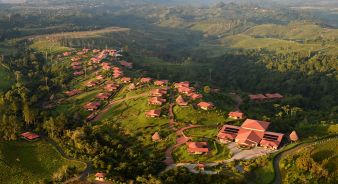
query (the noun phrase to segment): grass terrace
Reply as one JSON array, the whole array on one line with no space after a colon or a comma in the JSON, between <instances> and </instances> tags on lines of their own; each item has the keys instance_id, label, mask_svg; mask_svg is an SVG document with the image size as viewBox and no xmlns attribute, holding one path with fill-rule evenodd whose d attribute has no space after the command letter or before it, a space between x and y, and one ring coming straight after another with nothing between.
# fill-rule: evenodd
<instances>
[{"instance_id":1,"label":"grass terrace","mask_svg":"<svg viewBox=\"0 0 338 184\"><path fill-rule=\"evenodd\" d=\"M175 115L176 120L179 122L183 122L195 124L209 125L213 125L222 124L227 121L226 120L223 113L216 109L216 110L205 111L203 110L198 110L191 106L185 107L183 107L175 106L173 110Z\"/></svg>"},{"instance_id":2,"label":"grass terrace","mask_svg":"<svg viewBox=\"0 0 338 184\"><path fill-rule=\"evenodd\" d=\"M211 139L216 137L218 132L218 128L216 126L214 127L200 127L189 129L185 131L184 132L185 135L189 137L196 137L205 138L209 138Z\"/></svg>"}]
</instances>

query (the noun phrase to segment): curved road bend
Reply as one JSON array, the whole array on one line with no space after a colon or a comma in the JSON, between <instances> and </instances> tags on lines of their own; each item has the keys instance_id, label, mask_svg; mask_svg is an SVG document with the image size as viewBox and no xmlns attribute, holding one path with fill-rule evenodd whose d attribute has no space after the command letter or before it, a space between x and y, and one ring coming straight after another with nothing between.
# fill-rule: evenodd
<instances>
[{"instance_id":1,"label":"curved road bend","mask_svg":"<svg viewBox=\"0 0 338 184\"><path fill-rule=\"evenodd\" d=\"M321 143L335 139L337 139L338 137L329 137L331 138L326 138L318 140L312 141L314 142L306 143L301 143L295 147L290 149L290 150L285 151L276 156L273 161L273 165L275 173L275 179L273 182L273 184L281 184L282 182L281 173L279 165L280 160L285 156L293 153L305 147L310 146L317 143Z\"/></svg>"}]
</instances>

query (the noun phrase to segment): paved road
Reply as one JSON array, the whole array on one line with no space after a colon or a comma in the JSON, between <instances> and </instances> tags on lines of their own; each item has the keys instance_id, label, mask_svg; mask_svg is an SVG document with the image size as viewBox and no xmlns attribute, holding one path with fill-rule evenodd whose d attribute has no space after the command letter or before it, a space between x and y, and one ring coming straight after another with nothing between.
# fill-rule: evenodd
<instances>
[{"instance_id":1,"label":"paved road","mask_svg":"<svg viewBox=\"0 0 338 184\"><path fill-rule=\"evenodd\" d=\"M279 163L282 158L287 155L289 155L300 150L300 149L320 143L321 143L335 139L337 139L338 137L331 137L329 138L322 139L320 140L316 140L312 142L308 143L302 143L291 149L283 152L276 156L273 161L273 165L275 174L275 179L273 183L274 184L281 184L282 182L281 172L280 170Z\"/></svg>"}]
</instances>

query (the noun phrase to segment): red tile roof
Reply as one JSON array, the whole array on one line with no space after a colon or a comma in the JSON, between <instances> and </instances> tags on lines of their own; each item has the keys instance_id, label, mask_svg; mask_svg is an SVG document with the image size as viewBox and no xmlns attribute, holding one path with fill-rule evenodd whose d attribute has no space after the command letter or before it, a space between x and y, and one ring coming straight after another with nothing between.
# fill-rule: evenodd
<instances>
[{"instance_id":1,"label":"red tile roof","mask_svg":"<svg viewBox=\"0 0 338 184\"><path fill-rule=\"evenodd\" d=\"M190 87L190 82L189 81L185 81L183 82L175 83L174 86L175 88L186 87Z\"/></svg>"},{"instance_id":2,"label":"red tile roof","mask_svg":"<svg viewBox=\"0 0 338 184\"><path fill-rule=\"evenodd\" d=\"M98 109L101 104L100 102L90 102L85 105L84 106L85 109L90 110L94 110Z\"/></svg>"},{"instance_id":3,"label":"red tile roof","mask_svg":"<svg viewBox=\"0 0 338 184\"><path fill-rule=\"evenodd\" d=\"M181 106L187 106L188 105L188 101L187 103L181 95L179 95L176 99L176 103Z\"/></svg>"},{"instance_id":4,"label":"red tile roof","mask_svg":"<svg viewBox=\"0 0 338 184\"><path fill-rule=\"evenodd\" d=\"M256 95L249 95L250 100L264 100L268 98L262 94L258 94Z\"/></svg>"},{"instance_id":5,"label":"red tile roof","mask_svg":"<svg viewBox=\"0 0 338 184\"><path fill-rule=\"evenodd\" d=\"M101 178L103 178L107 175L104 173L96 173L95 176Z\"/></svg>"},{"instance_id":6,"label":"red tile roof","mask_svg":"<svg viewBox=\"0 0 338 184\"><path fill-rule=\"evenodd\" d=\"M155 132L152 136L152 140L154 141L158 141L162 139L161 138L158 132Z\"/></svg>"},{"instance_id":7,"label":"red tile roof","mask_svg":"<svg viewBox=\"0 0 338 184\"><path fill-rule=\"evenodd\" d=\"M161 113L161 110L159 109L157 110L151 110L146 112L146 116L151 117L159 117Z\"/></svg>"},{"instance_id":8,"label":"red tile roof","mask_svg":"<svg viewBox=\"0 0 338 184\"><path fill-rule=\"evenodd\" d=\"M148 77L144 78L141 78L140 81L142 83L147 83L151 82L152 79Z\"/></svg>"},{"instance_id":9,"label":"red tile roof","mask_svg":"<svg viewBox=\"0 0 338 184\"><path fill-rule=\"evenodd\" d=\"M168 80L158 80L154 81L154 84L158 86L162 86L167 84L168 82Z\"/></svg>"},{"instance_id":10,"label":"red tile roof","mask_svg":"<svg viewBox=\"0 0 338 184\"><path fill-rule=\"evenodd\" d=\"M96 95L96 98L104 100L108 99L111 95L110 93L100 93Z\"/></svg>"},{"instance_id":11,"label":"red tile roof","mask_svg":"<svg viewBox=\"0 0 338 184\"><path fill-rule=\"evenodd\" d=\"M166 102L166 99L164 99L160 97L153 97L149 99L148 102L149 104L158 105L162 105L162 103Z\"/></svg>"},{"instance_id":12,"label":"red tile roof","mask_svg":"<svg viewBox=\"0 0 338 184\"><path fill-rule=\"evenodd\" d=\"M210 109L214 107L213 103L209 102L201 102L197 104L197 106L203 109Z\"/></svg>"},{"instance_id":13,"label":"red tile roof","mask_svg":"<svg viewBox=\"0 0 338 184\"><path fill-rule=\"evenodd\" d=\"M243 112L237 111L231 111L233 112L229 112L228 116L231 117L236 117L240 119L243 119L245 117Z\"/></svg>"},{"instance_id":14,"label":"red tile roof","mask_svg":"<svg viewBox=\"0 0 338 184\"><path fill-rule=\"evenodd\" d=\"M281 94L277 93L270 94L268 93L264 95L269 99L282 99L283 97Z\"/></svg>"},{"instance_id":15,"label":"red tile roof","mask_svg":"<svg viewBox=\"0 0 338 184\"><path fill-rule=\"evenodd\" d=\"M297 135L296 131L292 131L292 132L289 136L290 140L293 141L298 141L299 139L298 135Z\"/></svg>"},{"instance_id":16,"label":"red tile roof","mask_svg":"<svg viewBox=\"0 0 338 184\"><path fill-rule=\"evenodd\" d=\"M129 77L125 77L121 78L121 81L125 83L130 82L131 82L131 78Z\"/></svg>"},{"instance_id":17,"label":"red tile roof","mask_svg":"<svg viewBox=\"0 0 338 184\"><path fill-rule=\"evenodd\" d=\"M39 138L40 136L34 133L28 132L24 132L26 133L22 133L21 136L29 140L31 140Z\"/></svg>"},{"instance_id":18,"label":"red tile roof","mask_svg":"<svg viewBox=\"0 0 338 184\"><path fill-rule=\"evenodd\" d=\"M83 91L75 89L74 90L68 91L67 91L64 93L68 96L73 96L81 93Z\"/></svg>"},{"instance_id":19,"label":"red tile roof","mask_svg":"<svg viewBox=\"0 0 338 184\"><path fill-rule=\"evenodd\" d=\"M159 96L160 97L166 94L167 94L167 90L163 89L155 89L151 91L151 96Z\"/></svg>"},{"instance_id":20,"label":"red tile roof","mask_svg":"<svg viewBox=\"0 0 338 184\"><path fill-rule=\"evenodd\" d=\"M264 133L256 131L240 128L240 129L236 138L237 142L240 144L247 144L249 145L253 143L255 143L257 145L259 144L262 138ZM250 144L249 143L247 142L250 142Z\"/></svg>"},{"instance_id":21,"label":"red tile roof","mask_svg":"<svg viewBox=\"0 0 338 184\"><path fill-rule=\"evenodd\" d=\"M210 151L208 147L208 143L206 142L186 142L187 148L188 146L188 151L191 152L199 152L206 153Z\"/></svg>"},{"instance_id":22,"label":"red tile roof","mask_svg":"<svg viewBox=\"0 0 338 184\"><path fill-rule=\"evenodd\" d=\"M270 123L270 122L261 121L257 120L250 119L246 119L242 125L241 128L252 130L263 131L265 131L268 127Z\"/></svg>"}]
</instances>

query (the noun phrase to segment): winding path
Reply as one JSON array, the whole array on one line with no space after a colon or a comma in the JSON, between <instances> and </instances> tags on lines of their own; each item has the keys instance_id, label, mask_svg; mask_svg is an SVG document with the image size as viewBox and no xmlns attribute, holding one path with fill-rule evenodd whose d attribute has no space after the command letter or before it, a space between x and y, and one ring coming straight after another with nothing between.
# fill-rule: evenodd
<instances>
[{"instance_id":1,"label":"winding path","mask_svg":"<svg viewBox=\"0 0 338 184\"><path fill-rule=\"evenodd\" d=\"M53 140L48 137L44 136L40 136L44 139L56 149L61 155L63 157L68 160L71 160L81 162L86 164L86 169L78 176L73 177L63 182L63 184L70 183L80 180L85 180L86 178L92 170L92 163L90 162L84 162L82 161L68 156L58 144Z\"/></svg>"}]
</instances>

